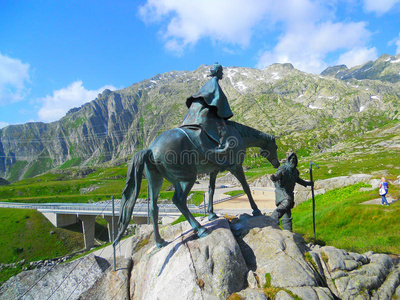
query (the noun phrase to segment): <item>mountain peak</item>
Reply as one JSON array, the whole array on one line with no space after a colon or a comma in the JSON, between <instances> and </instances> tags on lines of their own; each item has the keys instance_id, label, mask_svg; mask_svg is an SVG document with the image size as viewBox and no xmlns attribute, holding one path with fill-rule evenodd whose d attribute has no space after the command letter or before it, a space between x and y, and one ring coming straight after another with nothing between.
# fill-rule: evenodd
<instances>
[{"instance_id":1,"label":"mountain peak","mask_svg":"<svg viewBox=\"0 0 400 300\"><path fill-rule=\"evenodd\" d=\"M328 68L321 73L321 75L334 77L343 80L355 79L360 80L368 79L373 80L379 80L385 82L395 83L400 81L400 55L394 56L383 54L377 60L373 61L368 61L362 65L353 67L349 70L345 65L341 65Z\"/></svg>"}]
</instances>

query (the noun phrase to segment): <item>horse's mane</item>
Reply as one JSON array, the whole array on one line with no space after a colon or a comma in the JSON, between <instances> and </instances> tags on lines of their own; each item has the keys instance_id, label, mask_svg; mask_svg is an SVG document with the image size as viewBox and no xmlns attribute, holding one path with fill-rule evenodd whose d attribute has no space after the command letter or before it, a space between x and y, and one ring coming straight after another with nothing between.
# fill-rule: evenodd
<instances>
[{"instance_id":1,"label":"horse's mane","mask_svg":"<svg viewBox=\"0 0 400 300\"><path fill-rule=\"evenodd\" d=\"M227 120L226 122L228 126L232 126L233 127L238 131L240 135L244 136L255 137L260 137L264 139L269 141L273 141L274 140L274 136L268 134L260 131L251 127L232 121Z\"/></svg>"}]
</instances>

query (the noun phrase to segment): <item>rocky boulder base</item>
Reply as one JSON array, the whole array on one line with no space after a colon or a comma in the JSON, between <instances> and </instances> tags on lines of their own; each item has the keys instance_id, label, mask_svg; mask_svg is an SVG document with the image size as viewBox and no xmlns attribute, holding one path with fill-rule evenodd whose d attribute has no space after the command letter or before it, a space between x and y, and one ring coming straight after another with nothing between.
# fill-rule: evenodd
<instances>
[{"instance_id":1,"label":"rocky boulder base","mask_svg":"<svg viewBox=\"0 0 400 300\"><path fill-rule=\"evenodd\" d=\"M48 266L38 269L24 271L13 277L3 284L0 288L0 299L78 299L80 295L84 293L89 289L102 277L103 273L110 265L107 260L91 255L87 255L79 259L68 263L52 266Z\"/></svg>"},{"instance_id":2,"label":"rocky boulder base","mask_svg":"<svg viewBox=\"0 0 400 300\"><path fill-rule=\"evenodd\" d=\"M209 236L199 239L186 222L160 228L161 236L170 243L161 249L156 248L153 236L152 227L148 225L138 226L126 259L119 259L116 273L107 261L90 255L84 257L78 265L74 262L58 265L42 278L45 269L26 271L7 281L0 289L0 299L9 299L18 298L23 295L22 299L41 299L52 294L61 281L67 281L56 291L58 299L62 299L69 295L70 299L228 299L269 299L273 297L278 300L295 299L319 300L324 299L391 299L400 296L400 267L397 260L388 255L369 252L361 254L346 251L332 247L307 244L299 234L279 229L272 219L267 216L252 217L245 214L230 221L224 218L204 223L209 232ZM27 291L33 285L32 290Z\"/></svg>"}]
</instances>

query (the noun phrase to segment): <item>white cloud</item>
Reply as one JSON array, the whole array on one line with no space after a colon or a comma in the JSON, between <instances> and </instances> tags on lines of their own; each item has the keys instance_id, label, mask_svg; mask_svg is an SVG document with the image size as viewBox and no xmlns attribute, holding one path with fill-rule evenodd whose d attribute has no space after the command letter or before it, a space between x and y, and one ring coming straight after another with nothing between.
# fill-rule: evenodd
<instances>
[{"instance_id":1,"label":"white cloud","mask_svg":"<svg viewBox=\"0 0 400 300\"><path fill-rule=\"evenodd\" d=\"M278 22L292 23L316 21L326 15L327 10L322 6L310 0L283 0L279 1L269 0L207 0L197 1L167 0L147 0L146 4L139 8L139 15L145 23L161 23L166 21L168 25L161 27L160 34L165 42L165 47L170 50L181 54L186 47L195 45L201 38L208 38L212 40L244 47L248 46L256 30L264 30L272 27Z\"/></svg>"},{"instance_id":2,"label":"white cloud","mask_svg":"<svg viewBox=\"0 0 400 300\"><path fill-rule=\"evenodd\" d=\"M8 123L0 121L0 129L1 129L9 125Z\"/></svg>"},{"instance_id":3,"label":"white cloud","mask_svg":"<svg viewBox=\"0 0 400 300\"><path fill-rule=\"evenodd\" d=\"M0 53L0 105L4 105L21 100L26 96L29 91L26 87L25 84L30 81L29 70L30 65L26 63L22 63L21 60L5 56Z\"/></svg>"},{"instance_id":4,"label":"white cloud","mask_svg":"<svg viewBox=\"0 0 400 300\"><path fill-rule=\"evenodd\" d=\"M378 14L383 14L389 11L395 4L400 2L400 0L364 0L364 9L369 12L374 12Z\"/></svg>"},{"instance_id":5,"label":"white cloud","mask_svg":"<svg viewBox=\"0 0 400 300\"><path fill-rule=\"evenodd\" d=\"M337 63L338 65L343 64L344 64L349 68L351 68L355 66L361 65L371 60L376 60L378 57L377 50L375 47L369 48L361 47L363 48L355 48L347 52L342 54L339 58Z\"/></svg>"},{"instance_id":6,"label":"white cloud","mask_svg":"<svg viewBox=\"0 0 400 300\"><path fill-rule=\"evenodd\" d=\"M397 45L396 54L400 54L400 36L399 39L394 43Z\"/></svg>"},{"instance_id":7,"label":"white cloud","mask_svg":"<svg viewBox=\"0 0 400 300\"><path fill-rule=\"evenodd\" d=\"M194 45L201 38L210 38L214 40L235 44L244 47L248 45L252 36L253 27L262 20L264 16L268 11L268 6L271 0L223 0L217 1L211 0L193 1L171 0L148 0L146 4L139 8L139 14L143 21L151 23L154 22L159 22L167 19L168 26L160 30L161 36L165 39L166 47L170 50L181 52L185 47Z\"/></svg>"},{"instance_id":8,"label":"white cloud","mask_svg":"<svg viewBox=\"0 0 400 300\"><path fill-rule=\"evenodd\" d=\"M221 49L232 49L232 46L248 47L254 37L264 36L265 46L269 51L260 52L257 67L265 67L273 63L291 62L298 69L309 72L318 73L327 67L327 57L331 54L356 49L365 48L371 34L365 22L337 22L336 10L337 2L331 2L307 0L218 0L189 1L175 0L147 0L146 4L140 7L139 14L144 22L161 24L160 34L164 40L166 48L178 54L183 54L186 47L193 46L201 39L209 38L213 41L217 41ZM278 42L274 45L270 45L271 41L275 41L278 35Z\"/></svg>"},{"instance_id":9,"label":"white cloud","mask_svg":"<svg viewBox=\"0 0 400 300\"><path fill-rule=\"evenodd\" d=\"M70 109L74 107L78 107L87 102L95 99L99 93L103 92L105 88L106 89L115 90L116 88L112 86L104 86L96 90L86 90L83 86L82 81L75 81L67 87L59 90L54 91L52 96L47 96L41 99L40 98L41 106L38 112L38 116L41 121L47 122L51 122L59 119L65 115Z\"/></svg>"},{"instance_id":10,"label":"white cloud","mask_svg":"<svg viewBox=\"0 0 400 300\"><path fill-rule=\"evenodd\" d=\"M390 42L389 45L393 43L397 46L396 51L396 55L399 54L400 54L400 34L399 32L399 36Z\"/></svg>"},{"instance_id":11,"label":"white cloud","mask_svg":"<svg viewBox=\"0 0 400 300\"><path fill-rule=\"evenodd\" d=\"M335 51L346 49L362 48L370 36L370 32L366 28L366 24L362 22L354 23L333 23L328 21L320 24L307 23L294 26L283 35L274 49L260 54L260 58L257 66L263 68L273 63L281 63L290 62L297 68L303 71L314 73L319 73L328 66L324 60L328 54Z\"/></svg>"}]
</instances>

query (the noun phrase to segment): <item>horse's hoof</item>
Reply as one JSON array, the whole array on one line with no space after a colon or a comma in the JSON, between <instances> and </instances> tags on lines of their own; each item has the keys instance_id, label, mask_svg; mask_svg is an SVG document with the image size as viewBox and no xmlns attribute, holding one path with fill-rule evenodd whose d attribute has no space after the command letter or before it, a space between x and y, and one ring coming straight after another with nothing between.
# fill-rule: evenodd
<instances>
[{"instance_id":1,"label":"horse's hoof","mask_svg":"<svg viewBox=\"0 0 400 300\"><path fill-rule=\"evenodd\" d=\"M258 216L262 215L261 211L258 209L254 210L253 211L253 216Z\"/></svg>"},{"instance_id":2,"label":"horse's hoof","mask_svg":"<svg viewBox=\"0 0 400 300\"><path fill-rule=\"evenodd\" d=\"M209 234L206 228L205 227L201 227L198 231L197 234L199 238L202 238L208 236Z\"/></svg>"},{"instance_id":3,"label":"horse's hoof","mask_svg":"<svg viewBox=\"0 0 400 300\"><path fill-rule=\"evenodd\" d=\"M217 219L218 219L218 215L214 213L210 213L212 214L209 214L208 219L210 221Z\"/></svg>"},{"instance_id":4,"label":"horse's hoof","mask_svg":"<svg viewBox=\"0 0 400 300\"><path fill-rule=\"evenodd\" d=\"M162 238L161 242L156 242L157 247L160 248L161 248L167 245L169 243L167 242L163 239Z\"/></svg>"}]
</instances>

